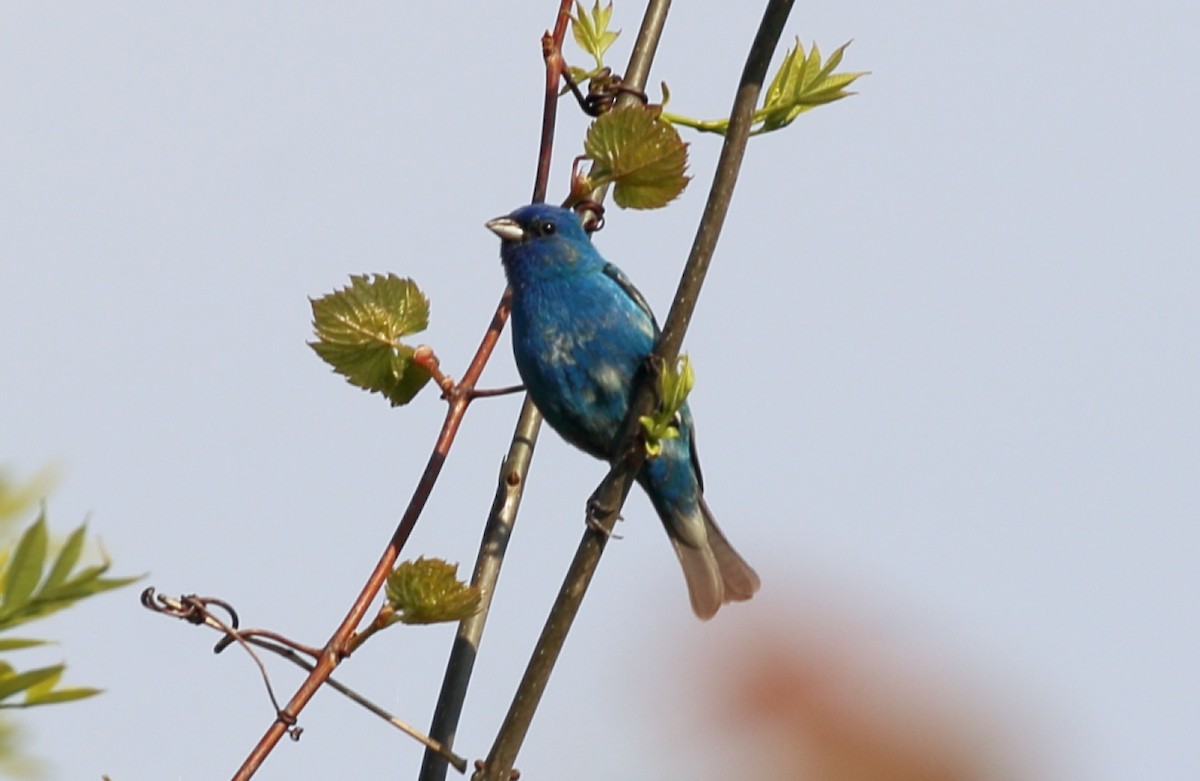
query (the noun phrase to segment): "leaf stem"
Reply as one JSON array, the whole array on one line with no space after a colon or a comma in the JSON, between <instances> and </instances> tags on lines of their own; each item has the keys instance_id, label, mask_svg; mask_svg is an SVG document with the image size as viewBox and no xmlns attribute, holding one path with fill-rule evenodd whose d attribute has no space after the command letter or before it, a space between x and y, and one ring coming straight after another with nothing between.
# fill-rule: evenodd
<instances>
[{"instance_id":1,"label":"leaf stem","mask_svg":"<svg viewBox=\"0 0 1200 781\"><path fill-rule=\"evenodd\" d=\"M651 412L655 394L652 384L644 380L639 383L625 421L618 458L588 504L605 509L598 529L588 526L508 712L484 766L473 775L473 781L507 781L551 673L619 513L646 453L640 442L638 418ZM742 160L754 110L772 56L794 0L769 0L744 68L731 113L730 129L723 144L709 198L672 306L654 354L671 365L677 357L726 216Z\"/></svg>"},{"instance_id":2,"label":"leaf stem","mask_svg":"<svg viewBox=\"0 0 1200 781\"><path fill-rule=\"evenodd\" d=\"M664 111L660 114L660 118L674 125L687 127L700 132L724 134L728 126L728 120L700 120Z\"/></svg>"}]
</instances>

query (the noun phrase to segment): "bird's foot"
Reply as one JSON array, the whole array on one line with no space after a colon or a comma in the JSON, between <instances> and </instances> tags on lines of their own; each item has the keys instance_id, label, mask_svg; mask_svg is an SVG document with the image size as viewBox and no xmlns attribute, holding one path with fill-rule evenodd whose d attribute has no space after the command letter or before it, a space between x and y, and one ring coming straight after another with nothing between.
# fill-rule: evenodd
<instances>
[{"instance_id":1,"label":"bird's foot","mask_svg":"<svg viewBox=\"0 0 1200 781\"><path fill-rule=\"evenodd\" d=\"M588 502L585 523L587 528L603 536L607 539L622 539L621 535L615 533L609 524L604 521L612 516L612 525L624 519L622 515L602 506L596 498L592 497Z\"/></svg>"}]
</instances>

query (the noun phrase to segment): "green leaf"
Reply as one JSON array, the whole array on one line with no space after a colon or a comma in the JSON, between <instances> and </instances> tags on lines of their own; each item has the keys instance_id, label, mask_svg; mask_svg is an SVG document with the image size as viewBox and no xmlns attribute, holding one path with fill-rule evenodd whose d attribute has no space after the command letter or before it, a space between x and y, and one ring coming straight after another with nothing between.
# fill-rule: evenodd
<instances>
[{"instance_id":1,"label":"green leaf","mask_svg":"<svg viewBox=\"0 0 1200 781\"><path fill-rule=\"evenodd\" d=\"M806 56L803 45L797 37L795 45L785 56L764 97L762 108L755 112L755 122L762 123L753 133L765 133L788 125L800 114L817 106L833 102L851 95L845 88L865 72L834 74L834 69L840 64L849 42L836 49L823 65L820 51L815 41Z\"/></svg>"},{"instance_id":2,"label":"green leaf","mask_svg":"<svg viewBox=\"0 0 1200 781\"><path fill-rule=\"evenodd\" d=\"M25 702L29 703L31 699L35 699L44 696L53 690L60 680L63 672L65 669L65 665L59 665L56 673L52 675L48 675L42 678L32 685L27 688L25 692Z\"/></svg>"},{"instance_id":3,"label":"green leaf","mask_svg":"<svg viewBox=\"0 0 1200 781\"><path fill-rule=\"evenodd\" d=\"M779 129L789 124L800 114L817 106L833 102L856 93L845 90L849 85L868 72L833 73L841 61L849 42L836 49L822 65L819 47L814 43L807 55L798 37L795 46L786 53L781 64L764 93L762 106L753 114L751 135L755 135ZM689 117L663 112L663 120L700 131L724 134L728 132L729 119L711 120L697 120Z\"/></svg>"},{"instance_id":4,"label":"green leaf","mask_svg":"<svg viewBox=\"0 0 1200 781\"><path fill-rule=\"evenodd\" d=\"M61 548L50 571L42 585L41 589L43 593L52 591L65 582L71 571L76 565L82 552L85 540L86 530L86 524L82 524L73 531Z\"/></svg>"},{"instance_id":5,"label":"green leaf","mask_svg":"<svg viewBox=\"0 0 1200 781\"><path fill-rule=\"evenodd\" d=\"M138 580L143 576L133 576L118 578L103 578L99 576L110 568L107 564L87 568L79 572L77 576L50 592L43 590L35 601L44 602L51 608L49 612L53 612L80 599L122 587ZM65 601L65 605L54 604Z\"/></svg>"},{"instance_id":6,"label":"green leaf","mask_svg":"<svg viewBox=\"0 0 1200 781\"><path fill-rule=\"evenodd\" d=\"M576 14L571 17L573 37L582 50L592 55L598 69L603 67L603 55L618 37L621 31L609 31L608 26L613 10L611 1L607 7L601 8L598 0L594 3L590 16L585 10L581 2L576 0Z\"/></svg>"},{"instance_id":7,"label":"green leaf","mask_svg":"<svg viewBox=\"0 0 1200 781\"><path fill-rule=\"evenodd\" d=\"M423 624L461 620L477 612L480 606L481 596L479 589L471 587L457 578L457 564L450 564L443 560L420 557L414 561L406 561L397 566L389 576L386 585L386 598L390 607L395 610L399 621L409 624Z\"/></svg>"},{"instance_id":8,"label":"green leaf","mask_svg":"<svg viewBox=\"0 0 1200 781\"><path fill-rule=\"evenodd\" d=\"M101 690L89 687L71 687L56 689L65 669L65 665L61 664L20 673L13 673L10 668L6 673L0 676L0 701L11 698L24 691L23 703L0 702L0 708L24 707L72 701L97 695Z\"/></svg>"},{"instance_id":9,"label":"green leaf","mask_svg":"<svg viewBox=\"0 0 1200 781\"><path fill-rule=\"evenodd\" d=\"M74 701L88 698L100 694L104 690L90 687L67 687L44 693L34 697L31 692L25 697L24 706L44 705Z\"/></svg>"},{"instance_id":10,"label":"green leaf","mask_svg":"<svg viewBox=\"0 0 1200 781\"><path fill-rule=\"evenodd\" d=\"M648 209L662 207L680 195L690 179L685 174L687 163L687 147L671 124L661 119L657 111L636 105L615 109L602 115L592 123L585 140L585 151L595 164L589 176L595 186L612 183L614 201L623 208Z\"/></svg>"},{"instance_id":11,"label":"green leaf","mask_svg":"<svg viewBox=\"0 0 1200 781\"><path fill-rule=\"evenodd\" d=\"M0 701L26 690L37 686L47 680L57 681L65 668L65 665L60 664L19 673L11 674L0 678Z\"/></svg>"},{"instance_id":12,"label":"green leaf","mask_svg":"<svg viewBox=\"0 0 1200 781\"><path fill-rule=\"evenodd\" d=\"M403 279L393 274L351 276L351 285L311 302L316 341L308 343L317 354L353 385L386 396L393 407L408 403L430 379L429 371L412 360L414 349L400 342L401 338L423 331L428 326L429 302L412 279Z\"/></svg>"},{"instance_id":13,"label":"green leaf","mask_svg":"<svg viewBox=\"0 0 1200 781\"><path fill-rule=\"evenodd\" d=\"M31 647L35 647L49 644L50 641L36 639L18 638L4 638L0 640L0 652L7 651L18 650ZM0 671L0 675L4 674Z\"/></svg>"},{"instance_id":14,"label":"green leaf","mask_svg":"<svg viewBox=\"0 0 1200 781\"><path fill-rule=\"evenodd\" d=\"M48 544L44 510L36 522L25 530L8 564L3 580L4 595L0 605L0 617L10 616L24 608L29 602L42 576Z\"/></svg>"},{"instance_id":15,"label":"green leaf","mask_svg":"<svg viewBox=\"0 0 1200 781\"><path fill-rule=\"evenodd\" d=\"M661 454L663 441L679 437L679 418L683 406L695 383L695 377L692 365L687 355L681 355L673 368L660 364L659 377L659 389L660 404L653 414L638 418L643 430L647 455L652 458Z\"/></svg>"}]
</instances>

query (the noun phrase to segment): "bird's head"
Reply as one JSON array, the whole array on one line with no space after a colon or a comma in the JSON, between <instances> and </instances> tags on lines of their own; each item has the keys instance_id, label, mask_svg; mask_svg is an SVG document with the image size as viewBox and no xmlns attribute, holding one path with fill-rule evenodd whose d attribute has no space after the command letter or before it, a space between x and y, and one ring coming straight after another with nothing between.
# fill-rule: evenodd
<instances>
[{"instance_id":1,"label":"bird's head","mask_svg":"<svg viewBox=\"0 0 1200 781\"><path fill-rule=\"evenodd\" d=\"M603 267L604 262L594 248L577 215L571 210L546 204L533 204L519 208L509 215L488 221L485 226L501 238L501 258L510 283L515 287L524 281L591 272Z\"/></svg>"}]
</instances>

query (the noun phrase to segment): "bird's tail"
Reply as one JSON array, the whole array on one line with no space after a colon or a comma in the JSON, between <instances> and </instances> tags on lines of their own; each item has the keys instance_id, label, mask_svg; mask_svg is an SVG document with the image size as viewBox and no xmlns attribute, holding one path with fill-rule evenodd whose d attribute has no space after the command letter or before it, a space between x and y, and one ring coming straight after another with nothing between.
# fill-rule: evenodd
<instances>
[{"instance_id":1,"label":"bird's tail","mask_svg":"<svg viewBox=\"0 0 1200 781\"><path fill-rule=\"evenodd\" d=\"M716 523L711 512L701 496L699 503L703 524L698 523L701 519L693 518L669 524L669 534L685 575L692 607L696 615L703 620L711 618L724 603L749 600L761 585L758 575L730 544Z\"/></svg>"}]
</instances>

